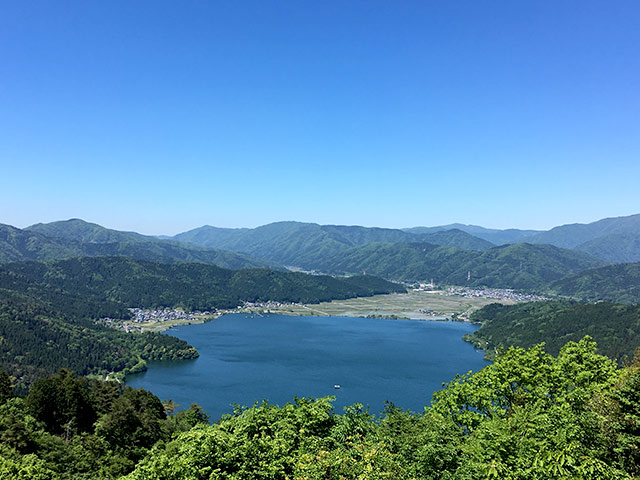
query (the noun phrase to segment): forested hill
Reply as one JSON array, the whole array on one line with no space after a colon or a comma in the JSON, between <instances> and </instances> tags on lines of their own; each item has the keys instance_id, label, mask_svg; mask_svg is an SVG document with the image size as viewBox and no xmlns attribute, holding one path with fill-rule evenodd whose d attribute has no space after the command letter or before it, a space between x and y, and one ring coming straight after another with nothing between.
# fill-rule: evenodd
<instances>
[{"instance_id":1,"label":"forested hill","mask_svg":"<svg viewBox=\"0 0 640 480\"><path fill-rule=\"evenodd\" d=\"M621 303L640 303L640 263L630 263L628 264L617 264L584 271L568 276L554 283L551 288L558 294L570 296L587 301L611 301Z\"/></svg>"},{"instance_id":2,"label":"forested hill","mask_svg":"<svg viewBox=\"0 0 640 480\"><path fill-rule=\"evenodd\" d=\"M548 302L531 302L507 306L498 304L491 304L472 314L471 320L482 323L482 327L470 336L470 340L478 346L490 351L499 346L507 347L512 346L529 347L545 341L545 350L555 356L567 341L576 341L589 334L597 343L599 352L620 362L633 359L635 351L640 345L640 305L621 305L609 303L588 304L563 301L550 301Z\"/></svg>"},{"instance_id":3,"label":"forested hill","mask_svg":"<svg viewBox=\"0 0 640 480\"><path fill-rule=\"evenodd\" d=\"M438 283L460 285L476 287L481 286L530 290L546 290L551 283L564 277L569 274L590 268L602 266L604 262L581 252L577 252L546 245L516 244L497 247L481 252L477 252L427 244L398 244L380 243L353 248L341 254L325 258L319 266L320 269L334 273L345 273L362 271L387 278L410 281L434 279Z\"/></svg>"},{"instance_id":4,"label":"forested hill","mask_svg":"<svg viewBox=\"0 0 640 480\"><path fill-rule=\"evenodd\" d=\"M447 231L422 234L415 234L395 229L334 225L320 225L311 223L289 222L278 222L251 229L226 229L206 226L174 236L176 240L193 243L208 247L221 248L246 253L254 257L273 261L281 264L301 267L310 270L320 270L319 266L325 258L339 255L354 247L382 242L389 243L401 243L424 242L481 251L493 247L491 243L473 236L460 230L452 229Z\"/></svg>"},{"instance_id":5,"label":"forested hill","mask_svg":"<svg viewBox=\"0 0 640 480\"><path fill-rule=\"evenodd\" d=\"M82 298L91 301L106 301L125 306L148 307L183 307L187 309L206 309L235 307L244 301L283 301L312 303L328 300L404 291L404 287L370 276L359 276L347 278L337 278L263 269L233 270L223 269L215 266L195 263L167 264L134 260L123 257L85 257L48 262L19 262L0 266L0 288L20 292L27 292L56 304L56 298ZM88 315L92 312L72 312Z\"/></svg>"},{"instance_id":6,"label":"forested hill","mask_svg":"<svg viewBox=\"0 0 640 480\"><path fill-rule=\"evenodd\" d=\"M100 225L79 219L69 219L69 220L35 224L25 228L24 230L32 232L36 232L49 237L76 241L84 243L146 242L156 239L153 237L147 236L134 232L120 231L106 228Z\"/></svg>"},{"instance_id":7,"label":"forested hill","mask_svg":"<svg viewBox=\"0 0 640 480\"><path fill-rule=\"evenodd\" d=\"M404 228L403 230L410 233L421 234L435 233L455 229L460 230L473 236L490 242L495 245L502 245L510 243L519 243L524 238L541 232L534 230L506 229L505 230L495 229L491 229L480 226L456 223L446 225L430 227L418 226L420 227Z\"/></svg>"},{"instance_id":8,"label":"forested hill","mask_svg":"<svg viewBox=\"0 0 640 480\"><path fill-rule=\"evenodd\" d=\"M134 370L144 370L146 360L172 360L196 358L199 353L184 341L171 336L154 333L140 333L130 334L123 331L98 325L91 319L66 313L64 304L59 309L45 301L26 295L13 295L5 291L0 291L0 368L13 376L19 390L24 391L27 385L44 376L52 374L62 368L68 368L82 375L93 374L105 375L111 372L128 372Z\"/></svg>"},{"instance_id":9,"label":"forested hill","mask_svg":"<svg viewBox=\"0 0 640 480\"><path fill-rule=\"evenodd\" d=\"M56 222L52 224L39 224L24 230L7 225L0 225L0 263L27 260L52 260L85 256L121 255L136 259L169 263L182 262L197 262L235 269L247 268L274 267L273 262L255 259L240 253L208 248L144 236L130 232L119 232L78 220L63 222Z\"/></svg>"},{"instance_id":10,"label":"forested hill","mask_svg":"<svg viewBox=\"0 0 640 480\"><path fill-rule=\"evenodd\" d=\"M602 219L588 224L571 224L559 226L545 232L539 232L533 235L524 237L521 241L539 244L550 244L560 247L584 251L599 258L612 262L635 262L640 261L640 214L628 216Z\"/></svg>"}]
</instances>

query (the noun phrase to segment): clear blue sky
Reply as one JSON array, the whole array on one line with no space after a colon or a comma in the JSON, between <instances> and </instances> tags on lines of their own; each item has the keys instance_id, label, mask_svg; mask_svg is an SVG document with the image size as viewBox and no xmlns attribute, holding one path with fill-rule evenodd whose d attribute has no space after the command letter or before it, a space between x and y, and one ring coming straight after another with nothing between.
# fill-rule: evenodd
<instances>
[{"instance_id":1,"label":"clear blue sky","mask_svg":"<svg viewBox=\"0 0 640 480\"><path fill-rule=\"evenodd\" d=\"M230 227L254 226L280 220L395 227L463 222L499 228L549 228L558 224L640 213L640 1L618 1L348 1L27 1L0 0L0 222L22 227L35 223L78 217L110 227L152 234L172 234L205 224Z\"/></svg>"}]
</instances>

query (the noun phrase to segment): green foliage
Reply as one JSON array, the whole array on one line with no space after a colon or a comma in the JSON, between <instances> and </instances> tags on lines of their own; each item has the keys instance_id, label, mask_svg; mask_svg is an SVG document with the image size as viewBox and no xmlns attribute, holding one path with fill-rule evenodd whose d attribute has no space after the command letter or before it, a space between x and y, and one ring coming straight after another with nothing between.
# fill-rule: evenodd
<instances>
[{"instance_id":1,"label":"green foliage","mask_svg":"<svg viewBox=\"0 0 640 480\"><path fill-rule=\"evenodd\" d=\"M402 286L366 276L344 279L262 269L228 270L210 265L186 263L172 265L133 260L122 257L87 257L53 262L23 262L10 264L0 268L0 288L20 292L29 292L38 298L50 299L58 306L63 304L67 313L91 315L91 311L72 299L80 298L88 305L103 304L102 311L113 309L114 313L127 307L181 307L201 310L234 307L245 301L286 301L310 303L384 293L406 291Z\"/></svg>"},{"instance_id":2,"label":"green foliage","mask_svg":"<svg viewBox=\"0 0 640 480\"><path fill-rule=\"evenodd\" d=\"M175 413L171 411L171 415L167 417L167 427L172 434L189 431L194 427L198 425L207 425L210 421L209 417L199 405L192 403L188 409ZM165 412L167 412L167 405L165 402Z\"/></svg>"},{"instance_id":3,"label":"green foliage","mask_svg":"<svg viewBox=\"0 0 640 480\"><path fill-rule=\"evenodd\" d=\"M640 263L613 265L595 269L591 269L568 276L553 283L550 288L557 293L588 301L610 301L620 303L640 303Z\"/></svg>"},{"instance_id":4,"label":"green foliage","mask_svg":"<svg viewBox=\"0 0 640 480\"><path fill-rule=\"evenodd\" d=\"M31 388L27 400L27 407L30 414L38 420L44 423L45 427L49 432L60 435L64 435L67 440L77 433L90 431L97 418L96 413L91 404L88 383L83 379L75 378L72 372L62 369L58 375L43 378L35 382Z\"/></svg>"},{"instance_id":5,"label":"green foliage","mask_svg":"<svg viewBox=\"0 0 640 480\"><path fill-rule=\"evenodd\" d=\"M12 397L13 393L13 388L11 378L6 371L0 369L0 406L4 403L10 398Z\"/></svg>"},{"instance_id":6,"label":"green foliage","mask_svg":"<svg viewBox=\"0 0 640 480\"><path fill-rule=\"evenodd\" d=\"M0 406L0 478L37 478L73 480L116 479L132 470L138 460L144 456L152 445L169 440L177 423L201 422L207 416L196 406L191 408L182 420L176 422L166 418L163 406L159 399L149 392L124 387L118 384L77 377L64 370L57 375L42 379L35 384L26 398L11 398Z\"/></svg>"},{"instance_id":7,"label":"green foliage","mask_svg":"<svg viewBox=\"0 0 640 480\"><path fill-rule=\"evenodd\" d=\"M567 341L577 341L586 335L592 336L598 344L599 352L620 362L633 357L636 348L640 343L640 305L620 305L608 303L588 304L565 301L550 301L548 302L532 302L510 305L491 304L473 314L470 320L482 323L482 327L467 339L477 346L486 349L490 352L501 346L513 346L529 347L544 341L546 350L550 353L556 355Z\"/></svg>"},{"instance_id":8,"label":"green foliage","mask_svg":"<svg viewBox=\"0 0 640 480\"><path fill-rule=\"evenodd\" d=\"M360 404L347 407L342 415L334 414L330 398L300 398L279 408L266 402L249 407L238 407L211 426L198 405L167 418L164 410L176 408L170 401L163 405L153 394L104 382L77 378L65 371L34 385L27 399L11 398L0 406L0 473L7 478L76 479L226 479L230 480L285 479L498 479L537 480L556 479L611 480L636 478L640 472L640 355L631 366L620 369L614 362L596 353L596 345L587 338L566 344L556 358L544 352L542 344L529 349L511 348L501 353L493 364L478 372L459 376L433 396L432 405L419 414L403 411L390 404L378 418ZM82 402L97 416L97 422L72 431L64 430ZM41 411L31 406L54 403L62 414L40 421L30 413Z\"/></svg>"},{"instance_id":9,"label":"green foliage","mask_svg":"<svg viewBox=\"0 0 640 480\"><path fill-rule=\"evenodd\" d=\"M46 305L42 300L20 297L2 297L0 292L0 368L17 378L16 391L24 393L27 386L42 377L53 374L60 368L66 368L83 375L90 374L104 375L116 371L130 371L143 360L197 358L198 352L181 339L155 333L133 334L98 325L93 321L78 315L66 314ZM60 308L74 311L76 305L62 302Z\"/></svg>"},{"instance_id":10,"label":"green foliage","mask_svg":"<svg viewBox=\"0 0 640 480\"><path fill-rule=\"evenodd\" d=\"M240 479L269 479L293 477L296 467L296 458L294 454L310 442L326 438L335 422L328 399L313 400L302 398L281 408L265 403L249 408L238 408L233 416L226 416L216 425L196 428L181 434L169 444L156 446L149 455L128 478L133 479L217 478Z\"/></svg>"},{"instance_id":11,"label":"green foliage","mask_svg":"<svg viewBox=\"0 0 640 480\"><path fill-rule=\"evenodd\" d=\"M610 459L622 465L625 470L635 476L640 475L640 362L637 361L626 371L619 382L607 398L602 403L602 423L609 435L609 455Z\"/></svg>"}]
</instances>

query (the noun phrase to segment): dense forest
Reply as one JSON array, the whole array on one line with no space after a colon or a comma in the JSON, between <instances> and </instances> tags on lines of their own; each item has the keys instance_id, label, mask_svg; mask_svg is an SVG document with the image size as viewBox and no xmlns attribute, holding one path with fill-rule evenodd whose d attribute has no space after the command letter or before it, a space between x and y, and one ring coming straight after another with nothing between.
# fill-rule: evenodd
<instances>
[{"instance_id":1,"label":"dense forest","mask_svg":"<svg viewBox=\"0 0 640 480\"><path fill-rule=\"evenodd\" d=\"M90 302L110 302L116 305L144 307L182 307L188 310L196 309L203 310L234 307L245 301L276 301L313 303L328 300L406 291L404 287L369 275L363 275L346 278L338 278L264 269L232 270L196 263L167 264L135 260L123 257L86 257L49 262L26 261L0 266L0 289L23 292L58 304L57 297L72 298L79 297ZM83 314L92 315L88 309Z\"/></svg>"},{"instance_id":2,"label":"dense forest","mask_svg":"<svg viewBox=\"0 0 640 480\"><path fill-rule=\"evenodd\" d=\"M112 372L128 373L145 369L146 360L176 360L197 358L198 352L184 341L174 337L153 333L130 333L98 325L88 318L66 314L44 303L28 298L0 298L0 369L10 372L15 379L17 392L24 392L29 384L44 376L52 374L60 368L68 368L82 375L93 374L104 376Z\"/></svg>"},{"instance_id":3,"label":"dense forest","mask_svg":"<svg viewBox=\"0 0 640 480\"><path fill-rule=\"evenodd\" d=\"M545 350L555 355L567 341L576 341L588 334L598 343L598 352L620 362L632 359L636 349L640 344L640 305L623 305L608 303L589 304L565 301L548 301L546 302L531 302L512 305L491 304L472 314L471 320L482 323L481 328L466 338L477 346L492 352L499 347L517 346L529 347L545 341Z\"/></svg>"},{"instance_id":4,"label":"dense forest","mask_svg":"<svg viewBox=\"0 0 640 480\"><path fill-rule=\"evenodd\" d=\"M533 291L546 291L552 282L562 279L569 274L604 265L604 262L581 252L576 252L547 245L517 244L501 246L480 252L423 243L377 243L353 248L339 255L322 259L319 266L320 270L335 273L357 272L363 269L374 275L407 281L434 279L436 283L474 287L512 288Z\"/></svg>"},{"instance_id":5,"label":"dense forest","mask_svg":"<svg viewBox=\"0 0 640 480\"><path fill-rule=\"evenodd\" d=\"M390 404L379 416L357 403L338 415L333 409L330 398L298 398L282 407L265 403L239 408L209 426L206 414L197 404L176 414L173 402L162 403L148 391L123 388L115 383L77 378L67 371L37 381L24 399L12 396L9 376L0 372L0 476L17 480L86 479L172 480L177 479L279 480L294 479L527 479L539 480L562 479L631 479L640 475L640 358L624 369L597 353L595 343L586 339L564 345L556 358L544 352L540 345L527 349L511 347L481 371L457 377L436 394L422 412L402 411Z\"/></svg>"},{"instance_id":6,"label":"dense forest","mask_svg":"<svg viewBox=\"0 0 640 480\"><path fill-rule=\"evenodd\" d=\"M621 303L640 303L640 263L630 263L612 265L600 268L583 271L566 277L553 283L550 288L554 292L587 301L609 301Z\"/></svg>"}]
</instances>

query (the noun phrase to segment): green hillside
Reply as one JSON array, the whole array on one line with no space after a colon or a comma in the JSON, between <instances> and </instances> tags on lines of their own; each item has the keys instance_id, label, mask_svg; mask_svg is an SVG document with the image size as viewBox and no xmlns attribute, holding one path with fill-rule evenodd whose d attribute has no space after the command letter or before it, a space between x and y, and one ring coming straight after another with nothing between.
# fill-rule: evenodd
<instances>
[{"instance_id":1,"label":"green hillside","mask_svg":"<svg viewBox=\"0 0 640 480\"><path fill-rule=\"evenodd\" d=\"M421 234L420 239L421 242L438 245L455 247L466 250L484 251L496 246L495 244L477 237L458 229L452 229L434 232Z\"/></svg>"},{"instance_id":2,"label":"green hillside","mask_svg":"<svg viewBox=\"0 0 640 480\"><path fill-rule=\"evenodd\" d=\"M58 258L66 258L78 255L78 246L74 243L65 242L61 240L50 238L35 232L28 232L9 225L0 224L0 263L4 263L29 259L35 259L48 260Z\"/></svg>"},{"instance_id":3,"label":"green hillside","mask_svg":"<svg viewBox=\"0 0 640 480\"><path fill-rule=\"evenodd\" d=\"M49 262L21 262L0 266L0 288L20 292L28 291L41 298L49 298L60 293L67 298L83 298L86 302L97 301L109 301L119 305L143 307L183 307L187 309L205 309L234 307L245 301L285 301L309 303L400 291L404 291L404 287L369 276L362 276L345 279L263 269L232 270L196 263L166 264L129 259L124 257L85 257Z\"/></svg>"},{"instance_id":4,"label":"green hillside","mask_svg":"<svg viewBox=\"0 0 640 480\"><path fill-rule=\"evenodd\" d=\"M246 253L254 257L273 261L281 264L300 267L309 270L331 271L325 269L326 258L338 256L357 246L363 246L375 243L401 243L424 242L473 250L485 250L494 246L489 242L472 236L460 230L452 230L419 234L415 234L396 229L372 228L357 226L323 225L295 222L279 222L251 229L223 229L207 226L177 235L173 238L181 241L195 243L203 246L220 248Z\"/></svg>"},{"instance_id":5,"label":"green hillside","mask_svg":"<svg viewBox=\"0 0 640 480\"><path fill-rule=\"evenodd\" d=\"M146 236L133 232L126 232L109 229L96 224L79 219L71 219L69 220L35 224L25 228L26 231L35 232L39 233L48 237L65 239L76 241L82 243L107 243L145 241L155 240L153 237Z\"/></svg>"},{"instance_id":6,"label":"green hillside","mask_svg":"<svg viewBox=\"0 0 640 480\"><path fill-rule=\"evenodd\" d=\"M613 233L588 241L577 246L575 249L588 253L596 257L612 262L636 262L640 261L640 232L635 234L631 233Z\"/></svg>"},{"instance_id":7,"label":"green hillside","mask_svg":"<svg viewBox=\"0 0 640 480\"><path fill-rule=\"evenodd\" d=\"M576 341L588 335L596 341L600 353L620 362L626 359L632 359L636 350L640 345L640 305L621 305L609 303L586 304L563 301L553 302L534 302L512 305L491 304L472 314L471 320L482 323L482 327L470 336L470 340L475 344L490 351L500 346L507 347L511 346L530 347L544 341L546 352L556 355L567 341Z\"/></svg>"},{"instance_id":8,"label":"green hillside","mask_svg":"<svg viewBox=\"0 0 640 480\"><path fill-rule=\"evenodd\" d=\"M60 307L27 295L14 294L0 290L0 368L15 377L18 387L23 390L25 386L44 376L54 373L61 368L68 368L82 375L93 374L105 374L116 371L126 373L133 369L144 370L144 360L173 360L195 358L199 355L196 350L183 341L167 335L143 333L132 334L97 325L90 318L67 313L68 306L63 303Z\"/></svg>"},{"instance_id":9,"label":"green hillside","mask_svg":"<svg viewBox=\"0 0 640 480\"><path fill-rule=\"evenodd\" d=\"M586 242L612 234L627 234L640 235L640 214L602 219L588 224L569 224L556 227L546 232L541 232L524 239L524 241L535 243L544 243L551 244L565 248L574 248Z\"/></svg>"},{"instance_id":10,"label":"green hillside","mask_svg":"<svg viewBox=\"0 0 640 480\"><path fill-rule=\"evenodd\" d=\"M277 266L271 262L255 259L243 254L217 249L211 249L193 245L187 245L173 241L161 240L129 232L119 232L78 220L47 224L39 224L23 230L7 225L0 225L0 263L27 260L52 260L75 257L120 255L136 259L169 263L182 262L196 262L215 265L230 269L273 267Z\"/></svg>"},{"instance_id":11,"label":"green hillside","mask_svg":"<svg viewBox=\"0 0 640 480\"><path fill-rule=\"evenodd\" d=\"M567 274L603 265L604 262L581 252L577 252L546 245L516 244L497 247L481 252L477 252L427 244L372 244L353 248L344 253L327 258L319 265L319 269L337 273L350 273L364 271L387 278L409 281L421 281L433 279L438 283L469 286L474 287L485 286L499 288L511 288L527 290L545 290L551 282L562 278Z\"/></svg>"},{"instance_id":12,"label":"green hillside","mask_svg":"<svg viewBox=\"0 0 640 480\"><path fill-rule=\"evenodd\" d=\"M570 275L553 283L551 287L556 293L587 301L611 301L621 303L640 303L640 263L628 263L611 265L600 268L587 270Z\"/></svg>"},{"instance_id":13,"label":"green hillside","mask_svg":"<svg viewBox=\"0 0 640 480\"><path fill-rule=\"evenodd\" d=\"M548 245L534 245L522 243L493 248L477 255L464 264L454 273L446 278L446 282L451 284L475 286L484 286L530 290L545 290L549 284L571 273L604 265L604 262L581 252L577 252ZM467 281L469 273L471 278Z\"/></svg>"},{"instance_id":14,"label":"green hillside","mask_svg":"<svg viewBox=\"0 0 640 480\"><path fill-rule=\"evenodd\" d=\"M640 214L621 217L607 218L587 224L571 224L559 226L545 232L541 232L525 237L521 241L539 244L549 244L564 248L569 248L584 251L604 260L612 262L640 261Z\"/></svg>"},{"instance_id":15,"label":"green hillside","mask_svg":"<svg viewBox=\"0 0 640 480\"><path fill-rule=\"evenodd\" d=\"M534 230L506 229L491 229L480 226L455 223L447 225L431 227L419 227L405 228L402 230L419 235L444 231L455 229L460 230L477 238L482 239L495 245L501 245L511 243L519 243L524 238L541 232Z\"/></svg>"}]
</instances>

